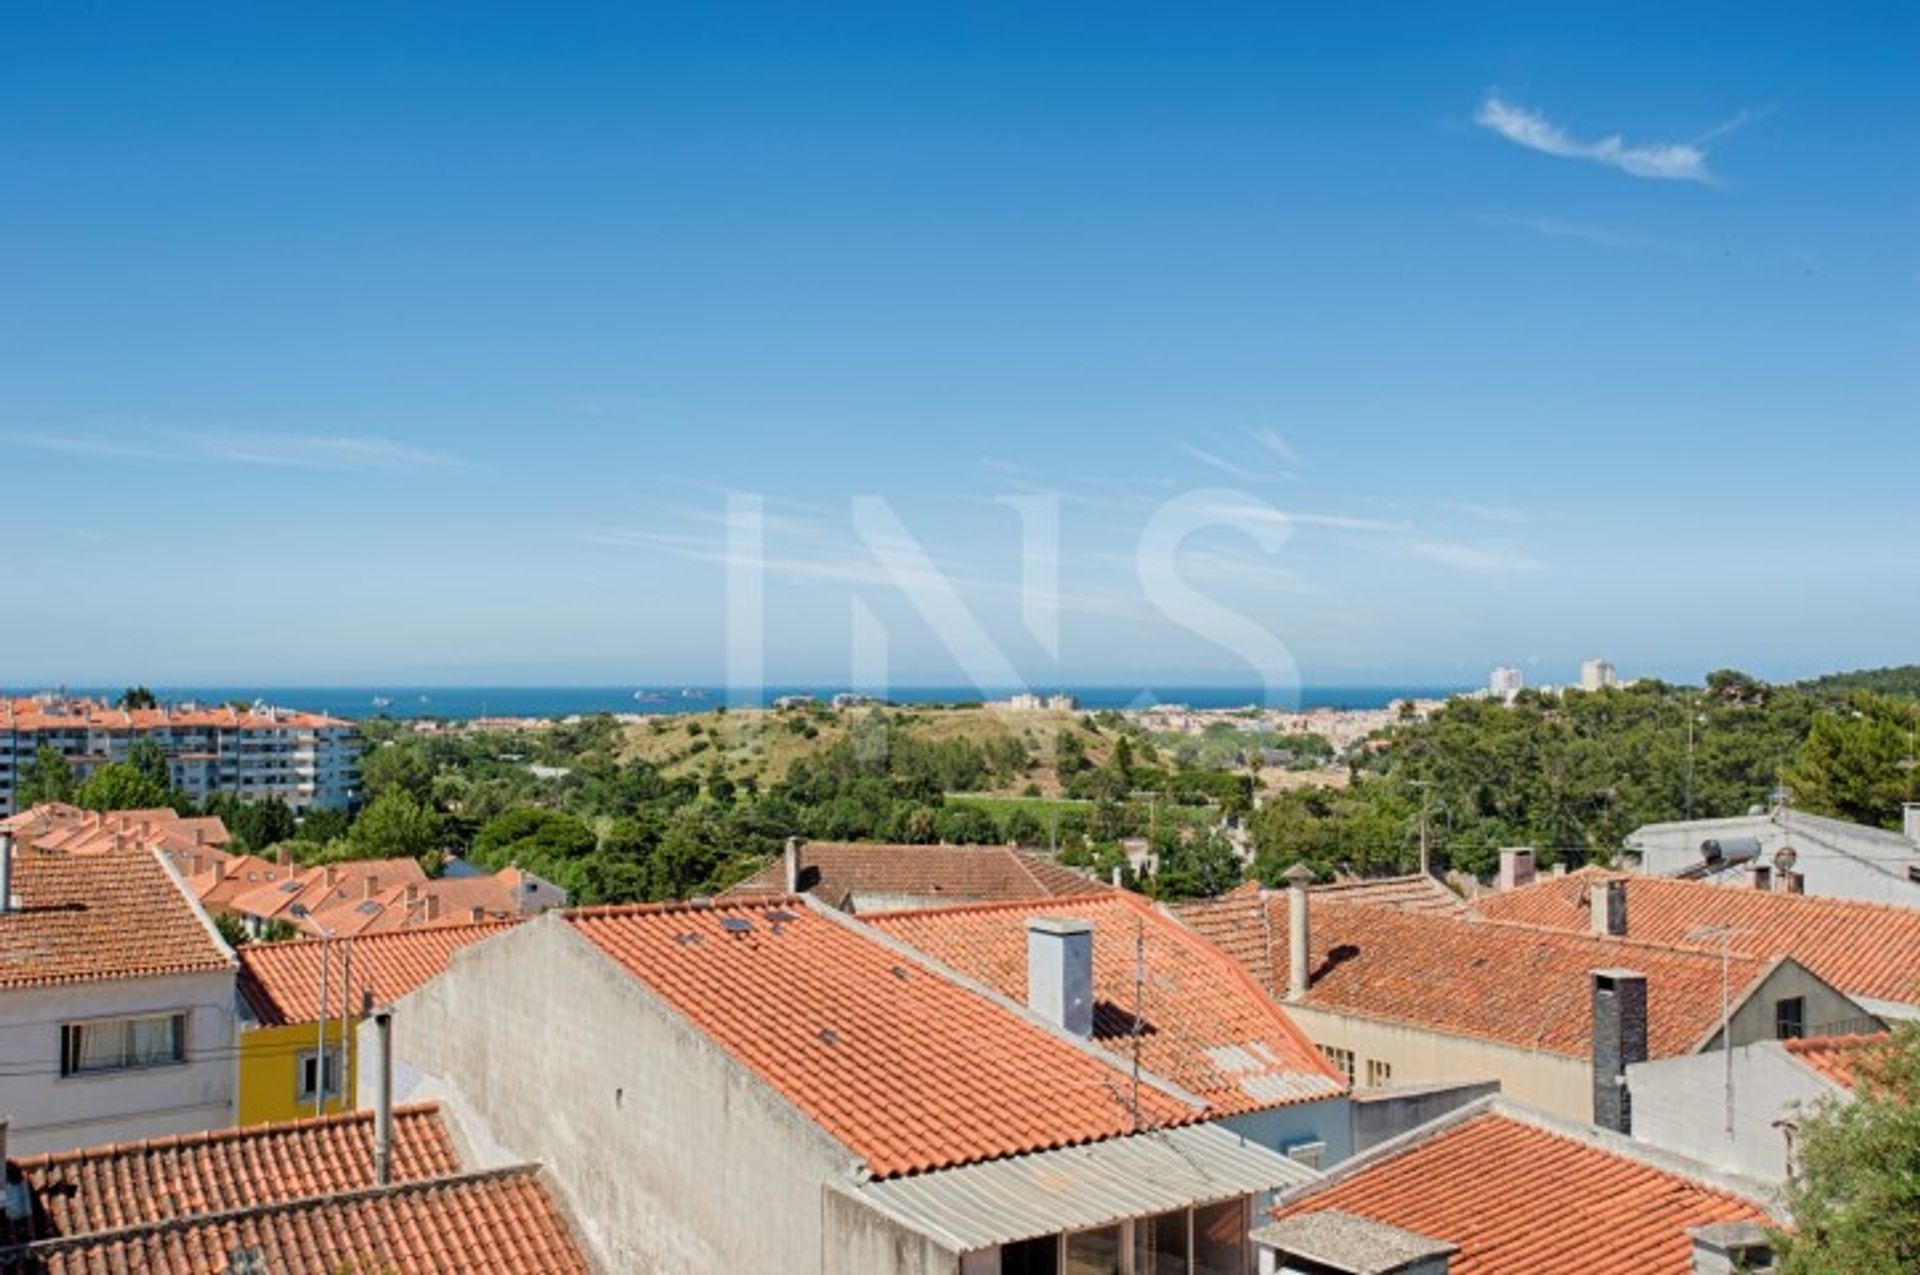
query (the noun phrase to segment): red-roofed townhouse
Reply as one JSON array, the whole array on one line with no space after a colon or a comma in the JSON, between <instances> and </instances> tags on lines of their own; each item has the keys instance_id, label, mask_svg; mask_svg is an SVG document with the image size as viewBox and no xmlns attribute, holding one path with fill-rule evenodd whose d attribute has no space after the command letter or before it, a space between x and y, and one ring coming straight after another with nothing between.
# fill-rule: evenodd
<instances>
[{"instance_id":1,"label":"red-roofed townhouse","mask_svg":"<svg viewBox=\"0 0 1920 1275\"><path fill-rule=\"evenodd\" d=\"M1558 1119L1496 1097L1478 1101L1345 1162L1322 1180L1282 1194L1270 1224L1255 1232L1265 1270L1331 1275L1566 1275L1603 1271L1620 1275L1721 1275L1772 1268L1768 1228L1780 1224L1770 1186L1652 1148L1617 1134Z\"/></svg>"},{"instance_id":2,"label":"red-roofed townhouse","mask_svg":"<svg viewBox=\"0 0 1920 1275\"><path fill-rule=\"evenodd\" d=\"M1887 1032L1758 1042L1734 1049L1730 1056L1718 1052L1651 1061L1628 1068L1628 1084L1634 1100L1634 1137L1684 1153L1732 1171L1781 1182L1793 1172L1798 1125L1819 1103L1851 1100L1861 1060L1890 1040Z\"/></svg>"},{"instance_id":3,"label":"red-roofed townhouse","mask_svg":"<svg viewBox=\"0 0 1920 1275\"><path fill-rule=\"evenodd\" d=\"M1634 1110L1625 1070L1634 1063L1720 1049L1724 1009L1733 1044L1882 1025L1847 996L1791 958L1762 959L1703 946L1639 941L1618 933L1572 932L1442 913L1350 904L1297 886L1284 891L1241 892L1176 908L1182 920L1234 957L1281 1000L1289 1014L1356 1084L1366 1090L1496 1079L1507 1096L1557 1115L1631 1133ZM1624 918L1617 894L1605 914Z\"/></svg>"},{"instance_id":4,"label":"red-roofed townhouse","mask_svg":"<svg viewBox=\"0 0 1920 1275\"><path fill-rule=\"evenodd\" d=\"M50 1152L107 1141L144 1138L220 1127L233 1122L236 959L159 849L111 844L83 853L21 844L0 831L0 1116L10 1117L12 1146L19 1152Z\"/></svg>"},{"instance_id":5,"label":"red-roofed townhouse","mask_svg":"<svg viewBox=\"0 0 1920 1275\"><path fill-rule=\"evenodd\" d=\"M788 896L712 903L617 907L548 914L453 955L446 972L397 1002L392 1019L399 1094L440 1099L471 1145L546 1164L579 1227L608 1269L907 1275L970 1275L1121 1271L1136 1252L1153 1255L1151 1270L1251 1275L1254 1209L1269 1192L1312 1179L1313 1170L1233 1132L1217 1095L1238 1094L1225 1054L1212 1074L1170 1077L1087 1033L1104 997L1083 921L1069 916L1032 926L1033 1006L817 899ZM1273 1082L1337 1094L1340 1083L1306 1055ZM1273 1018L1253 1028L1297 1049Z\"/></svg>"}]
</instances>

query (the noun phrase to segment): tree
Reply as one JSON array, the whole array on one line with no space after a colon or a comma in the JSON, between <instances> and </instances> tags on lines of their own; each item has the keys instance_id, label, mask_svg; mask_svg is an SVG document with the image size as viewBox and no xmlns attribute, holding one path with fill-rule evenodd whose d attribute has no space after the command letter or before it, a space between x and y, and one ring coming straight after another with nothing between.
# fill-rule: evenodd
<instances>
[{"instance_id":1,"label":"tree","mask_svg":"<svg viewBox=\"0 0 1920 1275\"><path fill-rule=\"evenodd\" d=\"M35 759L22 769L16 793L17 808L24 809L40 803L72 803L76 792L76 781L71 765L63 754L52 746L42 744L36 752Z\"/></svg>"},{"instance_id":2,"label":"tree","mask_svg":"<svg viewBox=\"0 0 1920 1275\"><path fill-rule=\"evenodd\" d=\"M74 798L75 804L90 810L102 812L122 810L149 809L168 805L171 795L169 788L129 763L109 763L98 768L78 789Z\"/></svg>"},{"instance_id":3,"label":"tree","mask_svg":"<svg viewBox=\"0 0 1920 1275\"><path fill-rule=\"evenodd\" d=\"M1788 1185L1788 1202L1795 1220L1794 1231L1776 1236L1781 1275L1909 1275L1920 1268L1920 1024L1902 1024L1883 1049L1870 1051L1858 1065L1852 1099L1826 1099L1802 1122L1798 1144L1800 1171Z\"/></svg>"},{"instance_id":4,"label":"tree","mask_svg":"<svg viewBox=\"0 0 1920 1275\"><path fill-rule=\"evenodd\" d=\"M409 740L389 743L370 750L361 762L360 773L362 787L370 802L391 791L404 791L418 803L430 801L434 767L421 746Z\"/></svg>"},{"instance_id":5,"label":"tree","mask_svg":"<svg viewBox=\"0 0 1920 1275\"><path fill-rule=\"evenodd\" d=\"M582 893L586 863L599 847L594 831L575 816L556 811L522 806L508 811L489 821L474 838L470 858L475 864L495 870L513 865L532 872L576 894Z\"/></svg>"},{"instance_id":6,"label":"tree","mask_svg":"<svg viewBox=\"0 0 1920 1275\"><path fill-rule=\"evenodd\" d=\"M116 701L116 707L125 710L150 710L158 707L158 700L154 693L144 685L127 687Z\"/></svg>"},{"instance_id":7,"label":"tree","mask_svg":"<svg viewBox=\"0 0 1920 1275\"><path fill-rule=\"evenodd\" d=\"M444 828L443 821L437 812L416 800L404 790L396 789L383 793L364 808L355 819L346 841L348 857L358 859L408 856L418 859L429 869L437 869Z\"/></svg>"},{"instance_id":8,"label":"tree","mask_svg":"<svg viewBox=\"0 0 1920 1275\"><path fill-rule=\"evenodd\" d=\"M1906 765L1920 719L1920 705L1857 692L1843 711L1819 714L1784 779L1797 807L1872 826L1899 827L1902 802L1912 790L1913 778Z\"/></svg>"}]
</instances>

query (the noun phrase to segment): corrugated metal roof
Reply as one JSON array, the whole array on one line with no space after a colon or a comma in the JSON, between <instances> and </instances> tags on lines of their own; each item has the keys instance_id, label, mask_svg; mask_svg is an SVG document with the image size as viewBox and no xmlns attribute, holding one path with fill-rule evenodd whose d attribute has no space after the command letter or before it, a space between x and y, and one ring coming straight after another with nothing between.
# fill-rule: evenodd
<instances>
[{"instance_id":1,"label":"corrugated metal roof","mask_svg":"<svg viewBox=\"0 0 1920 1275\"><path fill-rule=\"evenodd\" d=\"M939 1171L864 1183L850 1193L886 1216L960 1253L1306 1183L1319 1176L1293 1161L1212 1123L1134 1134L1085 1145L999 1159Z\"/></svg>"}]
</instances>

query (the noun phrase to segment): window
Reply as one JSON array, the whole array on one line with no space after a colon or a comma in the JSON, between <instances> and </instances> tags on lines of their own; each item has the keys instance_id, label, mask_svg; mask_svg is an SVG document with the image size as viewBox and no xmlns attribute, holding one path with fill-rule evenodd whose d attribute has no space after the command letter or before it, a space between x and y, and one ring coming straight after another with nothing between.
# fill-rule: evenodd
<instances>
[{"instance_id":1,"label":"window","mask_svg":"<svg viewBox=\"0 0 1920 1275\"><path fill-rule=\"evenodd\" d=\"M1193 1212L1193 1275L1248 1275L1248 1234L1251 1229L1245 1199L1235 1199L1218 1204L1197 1208Z\"/></svg>"},{"instance_id":2,"label":"window","mask_svg":"<svg viewBox=\"0 0 1920 1275\"><path fill-rule=\"evenodd\" d=\"M1122 1275L1122 1230L1118 1225L1094 1230L1069 1233L1066 1237L1064 1275Z\"/></svg>"},{"instance_id":3,"label":"window","mask_svg":"<svg viewBox=\"0 0 1920 1275\"><path fill-rule=\"evenodd\" d=\"M1783 1040L1801 1038L1805 1033L1805 997L1782 998L1776 1002L1775 1022L1776 1038Z\"/></svg>"},{"instance_id":4,"label":"window","mask_svg":"<svg viewBox=\"0 0 1920 1275\"><path fill-rule=\"evenodd\" d=\"M1000 1250L1000 1275L1058 1275L1060 1242L1058 1236L1047 1236L1002 1246Z\"/></svg>"},{"instance_id":5,"label":"window","mask_svg":"<svg viewBox=\"0 0 1920 1275\"><path fill-rule=\"evenodd\" d=\"M1353 1083L1355 1076L1355 1059L1352 1050L1336 1047L1322 1047L1322 1052L1331 1064L1342 1074L1349 1084Z\"/></svg>"},{"instance_id":6,"label":"window","mask_svg":"<svg viewBox=\"0 0 1920 1275\"><path fill-rule=\"evenodd\" d=\"M315 1050L308 1049L301 1052L297 1058L297 1072L296 1101L311 1102L316 1096L316 1063L319 1056ZM339 1046L328 1046L325 1051L325 1076L326 1096L330 1098L341 1095L342 1056Z\"/></svg>"},{"instance_id":7,"label":"window","mask_svg":"<svg viewBox=\"0 0 1920 1275\"><path fill-rule=\"evenodd\" d=\"M176 1064L185 1062L186 1014L153 1016L62 1025L61 1075L65 1077Z\"/></svg>"},{"instance_id":8,"label":"window","mask_svg":"<svg viewBox=\"0 0 1920 1275\"><path fill-rule=\"evenodd\" d=\"M1381 1088L1390 1085L1392 1081L1392 1067L1390 1063L1379 1059L1368 1059L1366 1070L1368 1088Z\"/></svg>"},{"instance_id":9,"label":"window","mask_svg":"<svg viewBox=\"0 0 1920 1275\"><path fill-rule=\"evenodd\" d=\"M1138 1220L1134 1225L1135 1239L1134 1275L1188 1275L1189 1215L1184 1209Z\"/></svg>"}]
</instances>

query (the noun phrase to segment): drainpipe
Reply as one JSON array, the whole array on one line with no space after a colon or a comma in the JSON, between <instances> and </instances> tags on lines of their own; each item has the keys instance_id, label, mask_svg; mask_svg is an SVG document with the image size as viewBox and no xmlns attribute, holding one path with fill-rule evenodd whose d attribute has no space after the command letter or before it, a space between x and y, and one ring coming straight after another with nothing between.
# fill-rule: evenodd
<instances>
[{"instance_id":1,"label":"drainpipe","mask_svg":"<svg viewBox=\"0 0 1920 1275\"><path fill-rule=\"evenodd\" d=\"M392 1096L391 1007L383 1007L373 1011L372 1018L375 1029L376 1052L374 1074L374 1165L376 1185L387 1186L391 1180L392 1120Z\"/></svg>"}]
</instances>

